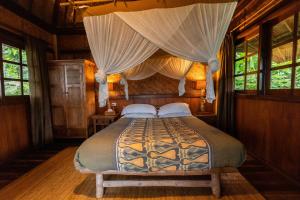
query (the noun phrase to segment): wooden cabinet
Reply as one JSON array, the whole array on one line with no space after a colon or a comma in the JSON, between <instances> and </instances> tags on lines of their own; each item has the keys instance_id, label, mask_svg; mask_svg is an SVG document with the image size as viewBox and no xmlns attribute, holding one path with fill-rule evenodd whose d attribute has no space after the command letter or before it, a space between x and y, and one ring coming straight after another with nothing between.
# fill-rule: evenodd
<instances>
[{"instance_id":1,"label":"wooden cabinet","mask_svg":"<svg viewBox=\"0 0 300 200\"><path fill-rule=\"evenodd\" d=\"M89 119L95 112L95 80L94 76L95 70L95 64L86 60L55 60L53 61L48 61L51 102L52 116L54 135L55 138L88 138L88 130L90 122Z\"/></svg>"}]
</instances>

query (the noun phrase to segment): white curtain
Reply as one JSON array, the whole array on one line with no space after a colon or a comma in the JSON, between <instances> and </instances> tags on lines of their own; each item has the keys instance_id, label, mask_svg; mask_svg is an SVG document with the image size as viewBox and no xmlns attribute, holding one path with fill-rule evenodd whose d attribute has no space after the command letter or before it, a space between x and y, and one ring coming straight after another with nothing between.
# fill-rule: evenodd
<instances>
[{"instance_id":1,"label":"white curtain","mask_svg":"<svg viewBox=\"0 0 300 200\"><path fill-rule=\"evenodd\" d=\"M238 2L232 2L228 3L215 3L205 4L201 3L183 7L164 9L156 9L133 12L121 12L100 16L87 17L83 19L91 51L99 70L96 75L97 82L100 82L99 99L99 103L101 107L105 105L108 94L106 79L106 74L116 73L120 73L143 62L159 48L163 49L173 55L187 60L199 62L208 63L206 78L207 101L212 102L215 98L212 75L212 73L218 70L219 66L217 58L217 53L224 38L236 6Z\"/></svg>"},{"instance_id":2,"label":"white curtain","mask_svg":"<svg viewBox=\"0 0 300 200\"><path fill-rule=\"evenodd\" d=\"M236 6L238 2L232 2L230 3L217 3L203 4L201 3L183 7L166 9L156 9L134 12L120 12L114 13L117 15L135 30L157 46L173 55L189 60L199 62L208 63L206 78L207 80L207 101L212 102L215 98L213 83L212 74L219 69L219 64L217 58L217 54L226 33Z\"/></svg>"},{"instance_id":3,"label":"white curtain","mask_svg":"<svg viewBox=\"0 0 300 200\"><path fill-rule=\"evenodd\" d=\"M117 16L113 14L107 14L109 15L89 17L84 18L84 24L90 48L94 59L98 68L96 75L96 79L99 83L99 106L103 108L106 104L106 101L108 97L108 90L106 78L107 74L120 73L133 66L135 66L141 63L151 56L152 54L158 50L158 47L143 37L137 32L132 29Z\"/></svg>"},{"instance_id":4,"label":"white curtain","mask_svg":"<svg viewBox=\"0 0 300 200\"><path fill-rule=\"evenodd\" d=\"M129 97L128 84L127 80L140 80L145 79L155 74L157 72L150 66L153 65L154 65L158 67L161 67L163 63L157 62L159 60L149 58L144 62L134 67L129 69L121 74L122 76L120 83L125 86L124 87L125 96L128 101Z\"/></svg>"},{"instance_id":5,"label":"white curtain","mask_svg":"<svg viewBox=\"0 0 300 200\"><path fill-rule=\"evenodd\" d=\"M186 75L189 71L192 66L193 62L187 60L174 57L171 57L167 59L167 65L164 66L166 67L161 68L158 72L163 75L171 78L180 80L178 87L179 95L180 96L182 96L185 92L185 77Z\"/></svg>"},{"instance_id":6,"label":"white curtain","mask_svg":"<svg viewBox=\"0 0 300 200\"><path fill-rule=\"evenodd\" d=\"M145 79L155 74L155 73L159 73L163 75L171 78L180 80L178 87L179 96L182 96L185 92L185 77L188 72L192 66L193 62L172 56L160 56L162 57L149 58L144 62L122 73L122 78L120 84L124 85L125 95L127 100L129 99L128 92L129 94L127 80L140 80Z\"/></svg>"}]
</instances>

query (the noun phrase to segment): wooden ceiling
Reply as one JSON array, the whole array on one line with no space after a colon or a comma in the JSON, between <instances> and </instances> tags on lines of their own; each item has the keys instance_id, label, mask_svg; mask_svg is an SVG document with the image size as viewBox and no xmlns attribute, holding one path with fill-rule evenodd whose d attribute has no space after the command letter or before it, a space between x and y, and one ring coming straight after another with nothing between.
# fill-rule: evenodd
<instances>
[{"instance_id":1,"label":"wooden ceiling","mask_svg":"<svg viewBox=\"0 0 300 200\"><path fill-rule=\"evenodd\" d=\"M69 29L70 31L74 30L83 29L82 20L82 16L85 12L87 15L104 14L116 11L124 11L141 10L159 7L174 7L187 5L199 2L228 2L233 0L89 0L89 3L79 4L78 3L88 1L86 0L74 0L72 1L77 2L76 7L59 5L67 2L71 0L0 0L0 5L1 5L13 11L22 17L26 18L43 28L54 33L58 30ZM250 25L273 10L291 1L289 0L238 0L238 4L230 26L230 30L238 29L240 30ZM90 3L92 1L98 1L94 3ZM82 5L88 5L83 7Z\"/></svg>"}]
</instances>

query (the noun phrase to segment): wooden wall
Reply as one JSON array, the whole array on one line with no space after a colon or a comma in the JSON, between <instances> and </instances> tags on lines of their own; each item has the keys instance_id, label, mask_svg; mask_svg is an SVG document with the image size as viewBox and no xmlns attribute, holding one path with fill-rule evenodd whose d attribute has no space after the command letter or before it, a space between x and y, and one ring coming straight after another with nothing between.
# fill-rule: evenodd
<instances>
[{"instance_id":1,"label":"wooden wall","mask_svg":"<svg viewBox=\"0 0 300 200\"><path fill-rule=\"evenodd\" d=\"M22 151L26 150L31 144L31 141L29 131L28 108L28 104L23 102L24 103L6 104L0 104L0 164L4 162L13 157Z\"/></svg>"},{"instance_id":2,"label":"wooden wall","mask_svg":"<svg viewBox=\"0 0 300 200\"><path fill-rule=\"evenodd\" d=\"M85 32L81 34L59 34L57 37L57 42L59 57L59 59L92 59L91 55L90 50Z\"/></svg>"},{"instance_id":3,"label":"wooden wall","mask_svg":"<svg viewBox=\"0 0 300 200\"><path fill-rule=\"evenodd\" d=\"M54 39L54 35L48 32L34 24L10 11L1 6L0 7L0 28L2 28L10 31L14 33L14 34L23 35L29 35L40 39L43 40L48 43L50 48L54 47L53 46Z\"/></svg>"},{"instance_id":4,"label":"wooden wall","mask_svg":"<svg viewBox=\"0 0 300 200\"><path fill-rule=\"evenodd\" d=\"M30 123L29 106L29 102L28 98L18 97L14 98L0 97L0 164L12 158L21 152L31 147ZM49 49L48 47L47 55L49 59L53 59L55 50L55 36L43 29L27 20L8 10L1 6L0 7L0 31L3 32L12 39L16 36L24 39L25 42L25 36L29 35L47 42Z\"/></svg>"},{"instance_id":5,"label":"wooden wall","mask_svg":"<svg viewBox=\"0 0 300 200\"><path fill-rule=\"evenodd\" d=\"M184 102L189 104L193 114L196 114L200 112L200 103L201 99L200 90L195 90L195 82L187 80L185 85L186 91L185 95L181 97L178 96L178 85L179 81L159 74L152 75L153 76L143 80L135 81L128 81L129 89L130 100L128 102L124 97L124 87L116 82L113 87L113 91L110 91L110 102L117 102L117 109L120 111L125 106L129 104L136 103L145 103L154 105L159 106L169 103L178 102ZM206 111L210 112L214 112L214 104L205 103ZM98 109L97 110L98 113L102 113L106 108L98 108L98 105L96 105Z\"/></svg>"},{"instance_id":6,"label":"wooden wall","mask_svg":"<svg viewBox=\"0 0 300 200\"><path fill-rule=\"evenodd\" d=\"M258 158L292 178L300 181L300 135L300 102L290 102L278 99L271 99L259 97L250 97L236 96L236 130L241 140L246 146L248 151L254 154Z\"/></svg>"}]
</instances>

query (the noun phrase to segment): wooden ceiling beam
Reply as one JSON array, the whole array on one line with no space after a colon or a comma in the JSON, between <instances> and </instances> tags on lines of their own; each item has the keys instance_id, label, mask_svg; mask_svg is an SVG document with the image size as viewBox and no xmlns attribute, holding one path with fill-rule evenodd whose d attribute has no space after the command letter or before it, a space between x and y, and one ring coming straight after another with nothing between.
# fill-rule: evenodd
<instances>
[{"instance_id":1,"label":"wooden ceiling beam","mask_svg":"<svg viewBox=\"0 0 300 200\"><path fill-rule=\"evenodd\" d=\"M252 5L241 10L236 12L231 23L229 27L229 29L232 33L234 31L238 31L240 32L248 27L249 27L254 24L273 11L285 2L285 0L266 0L263 2L259 1L261 0L257 0L252 2ZM237 15L237 12L239 12L239 15ZM260 4L255 4L258 3Z\"/></svg>"},{"instance_id":2,"label":"wooden ceiling beam","mask_svg":"<svg viewBox=\"0 0 300 200\"><path fill-rule=\"evenodd\" d=\"M114 2L99 6L94 6L89 8L85 11L84 16L89 16L102 15L109 14L109 13L122 11L123 12L144 10L158 8L169 8L185 6L197 3L220 3L233 2L238 0L184 0L186 1L180 0L139 0L137 1L126 1L126 4L122 3L120 3L114 4Z\"/></svg>"},{"instance_id":3,"label":"wooden ceiling beam","mask_svg":"<svg viewBox=\"0 0 300 200\"><path fill-rule=\"evenodd\" d=\"M73 4L76 5L83 5L97 3L110 3L115 1L113 0L83 0L81 1L74 1ZM68 6L72 3L68 2L62 2L64 3L60 3L60 5L61 7Z\"/></svg>"},{"instance_id":4,"label":"wooden ceiling beam","mask_svg":"<svg viewBox=\"0 0 300 200\"><path fill-rule=\"evenodd\" d=\"M21 17L27 20L45 30L50 33L55 33L55 27L51 24L46 23L46 22L41 19L37 17L27 10L19 5L15 2L14 1L0 0L0 5Z\"/></svg>"}]
</instances>

